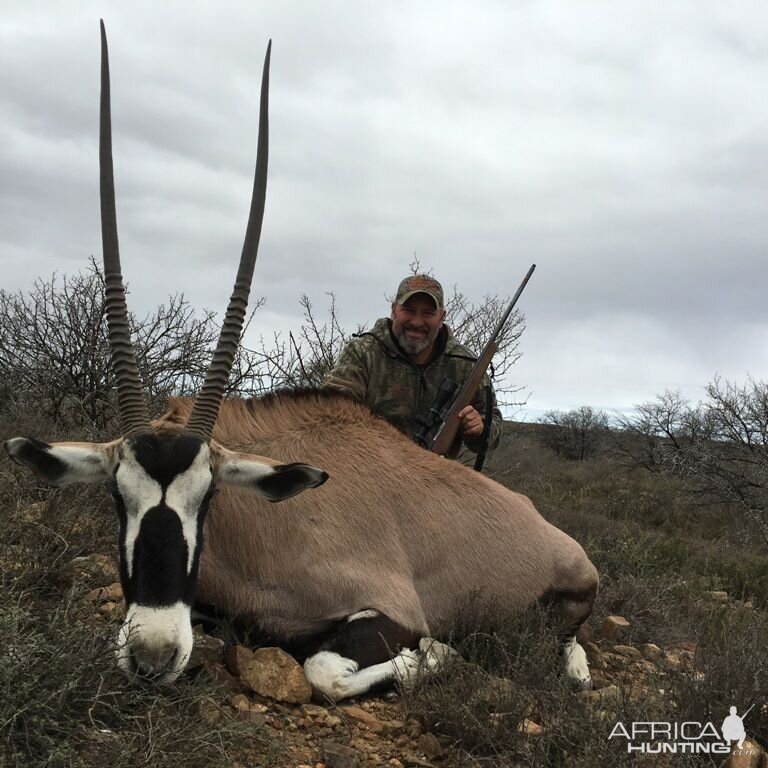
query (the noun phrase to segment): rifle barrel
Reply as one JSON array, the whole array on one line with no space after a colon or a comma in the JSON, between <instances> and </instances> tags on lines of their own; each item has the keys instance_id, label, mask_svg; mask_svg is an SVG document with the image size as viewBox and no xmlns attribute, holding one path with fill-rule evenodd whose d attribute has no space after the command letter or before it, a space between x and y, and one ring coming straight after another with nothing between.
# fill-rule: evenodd
<instances>
[{"instance_id":1,"label":"rifle barrel","mask_svg":"<svg viewBox=\"0 0 768 768\"><path fill-rule=\"evenodd\" d=\"M507 308L505 312L497 324L491 336L492 339L495 339L501 331L506 323L509 316L513 310L522 292L525 288L536 267L536 264L532 264Z\"/></svg>"}]
</instances>

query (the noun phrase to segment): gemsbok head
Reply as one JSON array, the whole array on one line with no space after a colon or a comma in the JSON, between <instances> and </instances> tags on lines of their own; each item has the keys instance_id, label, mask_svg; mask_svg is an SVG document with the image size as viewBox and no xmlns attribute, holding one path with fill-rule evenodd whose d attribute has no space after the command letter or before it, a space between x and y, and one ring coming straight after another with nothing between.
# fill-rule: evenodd
<instances>
[{"instance_id":1,"label":"gemsbok head","mask_svg":"<svg viewBox=\"0 0 768 768\"><path fill-rule=\"evenodd\" d=\"M100 182L102 234L108 328L123 436L105 444L62 442L49 444L33 438L14 438L4 443L13 461L31 468L53 484L108 482L118 514L120 573L128 613L119 633L118 664L126 674L166 682L176 678L187 662L193 644L190 614L195 595L205 516L217 483L246 487L270 501L280 501L325 482L327 473L302 463L281 464L266 457L230 451L210 440L242 331L263 220L268 166L268 101L271 42L267 49L262 76L257 160L251 208L236 281L210 367L186 425L182 428L152 427L131 341L118 245L112 153L109 68L106 34L101 22Z\"/></svg>"}]
</instances>

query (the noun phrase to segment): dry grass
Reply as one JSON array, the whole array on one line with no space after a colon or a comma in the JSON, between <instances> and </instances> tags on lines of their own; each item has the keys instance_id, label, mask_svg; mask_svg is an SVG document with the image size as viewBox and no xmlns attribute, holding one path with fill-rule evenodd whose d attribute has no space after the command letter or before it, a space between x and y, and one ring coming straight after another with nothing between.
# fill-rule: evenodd
<instances>
[{"instance_id":1,"label":"dry grass","mask_svg":"<svg viewBox=\"0 0 768 768\"><path fill-rule=\"evenodd\" d=\"M531 496L544 515L580 540L601 571L602 585L592 625L598 633L604 616L617 613L631 621L630 643L653 642L660 645L695 641L697 675L688 670L619 679L615 703L606 710L587 705L559 675L558 647L538 610L516 617L479 599L461 608L455 641L464 659L403 699L404 717L415 716L454 745L444 765L489 766L629 766L628 755L607 738L615 721L685 719L721 721L731 703L742 709L757 701L747 723L748 733L768 744L768 671L768 578L768 556L753 544L748 527L722 509L695 509L672 482L620 470L607 456L583 464L561 460L525 436L508 442L490 459L489 470L498 480ZM107 495L99 488L56 491L43 487L3 458L0 473L0 740L8 766L214 766L286 764L280 746L263 726L223 718L212 724L202 715L212 699L221 703L227 696L204 676L187 676L170 689L128 687L115 668L112 647L115 624L94 621L92 608L82 598L89 585L73 579L68 565L73 558L97 552L115 554L115 523ZM27 414L0 418L0 435L33 434L50 437L49 427ZM713 606L702 593L723 588L735 598L751 600L756 608ZM542 735L530 738L517 729L525 717L545 726ZM712 765L705 758L677 755L673 766Z\"/></svg>"}]
</instances>

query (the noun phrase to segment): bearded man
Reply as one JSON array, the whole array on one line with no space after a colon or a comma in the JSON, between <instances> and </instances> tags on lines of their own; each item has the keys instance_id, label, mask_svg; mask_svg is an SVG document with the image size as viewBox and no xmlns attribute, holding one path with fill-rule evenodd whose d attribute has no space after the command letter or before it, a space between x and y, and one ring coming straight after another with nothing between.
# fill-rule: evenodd
<instances>
[{"instance_id":1,"label":"bearded man","mask_svg":"<svg viewBox=\"0 0 768 768\"><path fill-rule=\"evenodd\" d=\"M427 416L438 389L446 376L462 386L478 357L454 339L451 330L445 323L444 292L439 282L429 275L412 275L402 280L392 304L390 318L380 318L371 330L354 336L344 349L336 365L323 382L323 388L344 393L366 404L374 412L413 440L422 428L420 420ZM491 417L487 448L497 447L502 429L502 418L490 380L486 375L472 402L459 413L460 429L446 456L456 459L463 444L476 454L481 447L489 397Z\"/></svg>"}]
</instances>

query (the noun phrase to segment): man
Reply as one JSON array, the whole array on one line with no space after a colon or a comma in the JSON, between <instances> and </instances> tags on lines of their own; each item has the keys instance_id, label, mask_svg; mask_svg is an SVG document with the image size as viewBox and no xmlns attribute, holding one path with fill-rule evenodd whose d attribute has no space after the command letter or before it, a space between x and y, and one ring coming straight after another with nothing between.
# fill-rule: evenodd
<instances>
[{"instance_id":1,"label":"man","mask_svg":"<svg viewBox=\"0 0 768 768\"><path fill-rule=\"evenodd\" d=\"M418 419L426 417L442 382L447 377L461 385L467 379L477 357L454 339L450 330L444 323L445 314L443 289L438 281L427 275L414 275L401 280L389 317L379 319L370 331L357 335L347 344L334 368L325 379L322 387L345 393L367 404L373 412L382 417L412 439L422 429ZM481 447L488 391L491 398L491 423L487 448L497 447L502 429L502 417L487 375L471 404L459 412L460 430L446 456L456 458L463 443L476 454Z\"/></svg>"}]
</instances>

